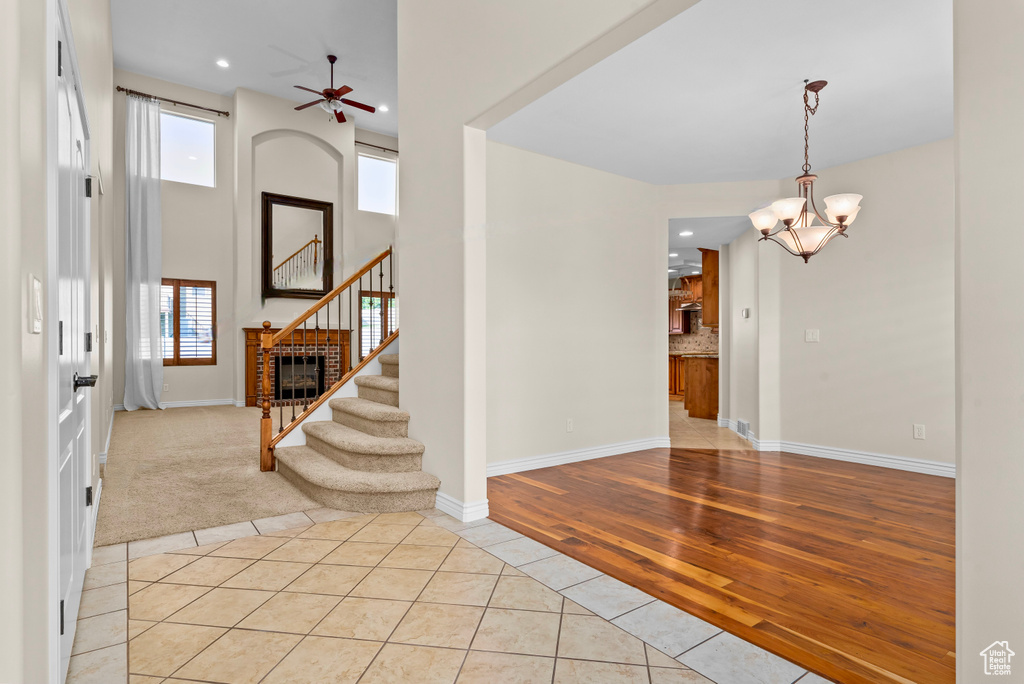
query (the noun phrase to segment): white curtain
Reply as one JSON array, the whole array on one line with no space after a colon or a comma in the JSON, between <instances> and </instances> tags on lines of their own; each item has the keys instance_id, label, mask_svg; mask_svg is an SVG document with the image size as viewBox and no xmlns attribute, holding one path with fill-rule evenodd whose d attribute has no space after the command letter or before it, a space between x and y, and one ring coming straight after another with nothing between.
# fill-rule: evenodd
<instances>
[{"instance_id":1,"label":"white curtain","mask_svg":"<svg viewBox=\"0 0 1024 684\"><path fill-rule=\"evenodd\" d=\"M162 264L160 181L160 106L157 100L128 96L126 102L126 355L124 407L127 411L142 408L159 409L163 381L163 363L161 347L160 300Z\"/></svg>"}]
</instances>

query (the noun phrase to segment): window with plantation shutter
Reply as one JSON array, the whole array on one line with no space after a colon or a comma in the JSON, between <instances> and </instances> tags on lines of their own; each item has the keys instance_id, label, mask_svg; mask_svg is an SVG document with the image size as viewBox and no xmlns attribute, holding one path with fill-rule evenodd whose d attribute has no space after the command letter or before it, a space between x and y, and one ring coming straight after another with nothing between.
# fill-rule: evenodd
<instances>
[{"instance_id":1,"label":"window with plantation shutter","mask_svg":"<svg viewBox=\"0 0 1024 684\"><path fill-rule=\"evenodd\" d=\"M164 365L216 365L216 282L210 281L163 279L161 291L161 336Z\"/></svg>"}]
</instances>

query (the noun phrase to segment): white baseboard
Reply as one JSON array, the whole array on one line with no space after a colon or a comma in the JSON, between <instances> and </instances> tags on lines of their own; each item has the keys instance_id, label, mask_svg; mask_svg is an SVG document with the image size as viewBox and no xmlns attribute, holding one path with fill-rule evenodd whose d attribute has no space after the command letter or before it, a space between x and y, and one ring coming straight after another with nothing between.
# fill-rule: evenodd
<instances>
[{"instance_id":1,"label":"white baseboard","mask_svg":"<svg viewBox=\"0 0 1024 684\"><path fill-rule=\"evenodd\" d=\"M655 448L669 448L671 444L670 437L664 436L611 444L557 453L499 462L488 464L486 472L488 477L508 474L605 457L645 450Z\"/></svg>"},{"instance_id":2,"label":"white baseboard","mask_svg":"<svg viewBox=\"0 0 1024 684\"><path fill-rule=\"evenodd\" d=\"M107 462L107 457L109 452L112 433L113 420L114 416L112 411L108 427L108 433L106 439L104 450L98 456L98 464L104 464Z\"/></svg>"},{"instance_id":3,"label":"white baseboard","mask_svg":"<svg viewBox=\"0 0 1024 684\"><path fill-rule=\"evenodd\" d=\"M228 405L229 406L244 406L244 401L240 403L233 399L209 399L207 400L193 400L165 402L160 402L160 409L191 407L214 406ZM114 406L114 411L124 411L125 409L122 403Z\"/></svg>"},{"instance_id":4,"label":"white baseboard","mask_svg":"<svg viewBox=\"0 0 1024 684\"><path fill-rule=\"evenodd\" d=\"M779 451L834 460L844 461L926 474L955 478L956 474L956 467L954 463L949 463L837 448L784 441L762 441L754 440L754 448L759 451Z\"/></svg>"},{"instance_id":5,"label":"white baseboard","mask_svg":"<svg viewBox=\"0 0 1024 684\"><path fill-rule=\"evenodd\" d=\"M489 508L487 499L481 501L466 503L457 500L452 497L441 492L436 493L435 507L449 515L463 522L469 522L482 519L487 518L489 514Z\"/></svg>"},{"instance_id":6,"label":"white baseboard","mask_svg":"<svg viewBox=\"0 0 1024 684\"><path fill-rule=\"evenodd\" d=\"M755 449L757 441L752 430L745 435L738 432L738 420L736 420L725 418L720 415L718 417L718 423L719 427L724 427L729 429L741 437L751 442Z\"/></svg>"},{"instance_id":7,"label":"white baseboard","mask_svg":"<svg viewBox=\"0 0 1024 684\"><path fill-rule=\"evenodd\" d=\"M234 407L242 408L246 407L246 401L244 400L240 401L235 399L234 403Z\"/></svg>"}]
</instances>

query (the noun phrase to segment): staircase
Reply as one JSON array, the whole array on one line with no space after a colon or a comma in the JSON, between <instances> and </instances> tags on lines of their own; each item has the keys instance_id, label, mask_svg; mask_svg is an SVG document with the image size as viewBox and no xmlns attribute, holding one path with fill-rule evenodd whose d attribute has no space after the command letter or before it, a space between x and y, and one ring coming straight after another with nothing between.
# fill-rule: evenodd
<instances>
[{"instance_id":1,"label":"staircase","mask_svg":"<svg viewBox=\"0 0 1024 684\"><path fill-rule=\"evenodd\" d=\"M275 451L278 471L309 497L328 507L354 512L377 513L421 510L433 507L440 482L436 477L420 470L424 445L407 437L410 414L399 409L399 355L379 354L382 374L354 377L359 397L335 398L328 400L334 417L332 421L303 422L301 426L306 438L306 446L278 447Z\"/></svg>"}]
</instances>

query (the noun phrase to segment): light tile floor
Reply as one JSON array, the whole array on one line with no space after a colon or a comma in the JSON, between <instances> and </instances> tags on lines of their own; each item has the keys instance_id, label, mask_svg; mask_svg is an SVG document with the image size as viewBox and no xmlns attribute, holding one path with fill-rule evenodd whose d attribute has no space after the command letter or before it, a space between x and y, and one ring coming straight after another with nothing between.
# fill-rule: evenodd
<instances>
[{"instance_id":1,"label":"light tile floor","mask_svg":"<svg viewBox=\"0 0 1024 684\"><path fill-rule=\"evenodd\" d=\"M489 520L463 523L435 509L414 513L366 515L322 509L93 550L67 684L154 684L186 681L224 684L341 683L544 683L745 684L808 684L824 680L692 616Z\"/></svg>"},{"instance_id":2,"label":"light tile floor","mask_svg":"<svg viewBox=\"0 0 1024 684\"><path fill-rule=\"evenodd\" d=\"M717 421L704 419L690 418L684 406L684 402L678 401L669 401L670 419L670 443L673 448L746 450L753 449L751 442L744 439L728 428L718 426Z\"/></svg>"}]
</instances>

